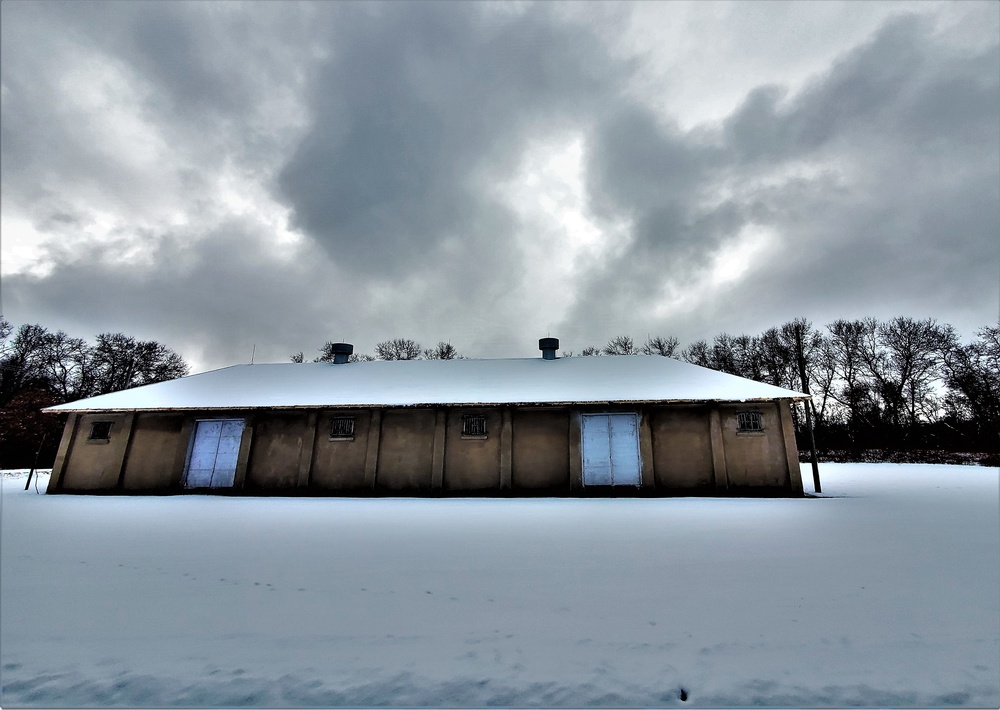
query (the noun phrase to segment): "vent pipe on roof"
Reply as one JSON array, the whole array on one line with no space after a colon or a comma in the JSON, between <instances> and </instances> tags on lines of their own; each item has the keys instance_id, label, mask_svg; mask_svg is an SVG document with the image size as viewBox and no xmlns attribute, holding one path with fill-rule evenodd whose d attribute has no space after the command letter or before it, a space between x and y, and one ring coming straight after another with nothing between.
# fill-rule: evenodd
<instances>
[{"instance_id":1,"label":"vent pipe on roof","mask_svg":"<svg viewBox=\"0 0 1000 710\"><path fill-rule=\"evenodd\" d=\"M556 351L559 347L559 339L549 337L540 339L538 347L542 352L542 358L546 360L553 360L557 358Z\"/></svg>"},{"instance_id":2,"label":"vent pipe on roof","mask_svg":"<svg viewBox=\"0 0 1000 710\"><path fill-rule=\"evenodd\" d=\"M334 357L333 364L344 364L348 362L350 357L353 352L353 345L349 343L332 343L330 349Z\"/></svg>"}]
</instances>

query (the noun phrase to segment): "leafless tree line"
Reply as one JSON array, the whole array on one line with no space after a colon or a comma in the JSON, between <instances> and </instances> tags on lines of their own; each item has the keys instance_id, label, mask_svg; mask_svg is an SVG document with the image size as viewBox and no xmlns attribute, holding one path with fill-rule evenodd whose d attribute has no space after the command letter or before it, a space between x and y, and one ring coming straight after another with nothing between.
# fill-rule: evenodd
<instances>
[{"instance_id":1,"label":"leafless tree line","mask_svg":"<svg viewBox=\"0 0 1000 710\"><path fill-rule=\"evenodd\" d=\"M882 322L873 318L838 320L820 329L801 317L756 335L720 333L710 341L700 339L682 348L676 337L648 336L641 345L625 334L612 338L604 347L585 347L580 356L654 355L671 357L747 378L811 394L820 448L939 448L993 452L1000 450L1000 323L980 329L971 342L962 342L952 326L927 319L899 317ZM122 333L101 333L91 342L31 323L16 328L0 316L0 466L22 465L33 455L43 434L47 436L50 460L58 438L59 418L41 416L39 409L62 402L179 377L190 369L180 356L159 342L138 340ZM397 338L377 343L374 355L352 354L352 361L463 358L454 346L444 341L429 349L410 339ZM332 343L325 343L313 361L324 362L333 360ZM293 362L305 362L301 352L291 357Z\"/></svg>"},{"instance_id":2,"label":"leafless tree line","mask_svg":"<svg viewBox=\"0 0 1000 710\"><path fill-rule=\"evenodd\" d=\"M972 342L963 343L952 326L929 319L898 317L885 321L869 318L836 321L819 330L802 317L756 335L719 333L711 342L701 339L681 349L676 338L650 337L641 346L625 335L614 337L603 347L587 347L581 356L654 354L670 356L705 367L811 394L818 435L831 447L969 447L983 451L997 451L1000 440L1000 324L979 329Z\"/></svg>"},{"instance_id":3,"label":"leafless tree line","mask_svg":"<svg viewBox=\"0 0 1000 710\"><path fill-rule=\"evenodd\" d=\"M16 328L4 318L0 317L0 462L0 466L30 465L44 435L48 445L47 455L53 454L61 424L58 418L41 415L39 410L47 406L187 375L189 368L180 355L156 341L142 341L122 333L100 333L92 343L60 331L53 332L38 324L26 324Z\"/></svg>"},{"instance_id":4,"label":"leafless tree line","mask_svg":"<svg viewBox=\"0 0 1000 710\"><path fill-rule=\"evenodd\" d=\"M396 338L377 343L375 347L375 355L353 353L348 360L352 362L382 360L440 360L465 359L450 342L440 341L434 348L422 348L419 343L411 339ZM334 358L333 347L334 343L328 342L320 349L320 353L312 362L333 362ZM299 351L290 358L293 363L301 363L305 361L303 352Z\"/></svg>"},{"instance_id":5,"label":"leafless tree line","mask_svg":"<svg viewBox=\"0 0 1000 710\"><path fill-rule=\"evenodd\" d=\"M189 367L178 354L157 341L142 341L122 333L100 333L92 344L81 338L72 337L63 331L52 332L37 324L25 324L16 329L5 319L0 319L0 405L7 403L16 394L30 388L44 388L63 401L101 394L180 377L188 373Z\"/></svg>"}]
</instances>

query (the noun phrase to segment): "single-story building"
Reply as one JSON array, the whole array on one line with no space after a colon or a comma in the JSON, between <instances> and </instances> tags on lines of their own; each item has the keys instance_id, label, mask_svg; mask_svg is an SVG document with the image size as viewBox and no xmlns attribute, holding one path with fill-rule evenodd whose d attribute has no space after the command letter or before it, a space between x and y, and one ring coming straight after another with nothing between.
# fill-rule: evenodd
<instances>
[{"instance_id":1,"label":"single-story building","mask_svg":"<svg viewBox=\"0 0 1000 710\"><path fill-rule=\"evenodd\" d=\"M790 405L807 395L658 356L555 357L558 341L549 337L540 341L542 358L348 362L351 345L339 344L336 363L239 365L47 408L46 412L69 412L47 492L51 493L231 492L245 494L382 495L553 495L640 493L663 494L803 494Z\"/></svg>"}]
</instances>

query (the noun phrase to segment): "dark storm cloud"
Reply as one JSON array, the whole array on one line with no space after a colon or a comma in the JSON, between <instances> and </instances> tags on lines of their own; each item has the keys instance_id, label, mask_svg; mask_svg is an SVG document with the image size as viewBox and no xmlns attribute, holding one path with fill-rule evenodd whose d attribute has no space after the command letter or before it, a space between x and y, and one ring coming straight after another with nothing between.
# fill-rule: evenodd
<instances>
[{"instance_id":1,"label":"dark storm cloud","mask_svg":"<svg viewBox=\"0 0 1000 710\"><path fill-rule=\"evenodd\" d=\"M978 141L995 145L998 96L996 90L998 49L995 45L984 52L972 54L958 53L936 41L926 18L903 17L890 20L870 42L848 54L827 74L812 83L786 106L779 106L785 92L775 87L762 87L751 92L743 106L726 123L727 141L743 162L782 161L833 148L852 150L877 145L893 148L901 144L919 145L928 141L947 140L950 148L962 150Z\"/></svg>"},{"instance_id":2,"label":"dark storm cloud","mask_svg":"<svg viewBox=\"0 0 1000 710\"><path fill-rule=\"evenodd\" d=\"M649 58L608 48L627 24L628 6L538 4L511 8L475 3L94 3L16 2L1 5L3 216L26 222L45 238L38 270L4 275L4 314L17 322L36 321L83 336L119 329L161 340L208 365L245 360L255 342L259 358L279 360L302 348L309 354L326 340L348 337L364 352L384 338L449 339L470 356L534 355L532 328L548 330L575 351L621 332L677 334L685 342L727 330L754 331L802 314L822 323L837 317L906 313L980 325L998 302L1000 63L997 42L969 43L944 18L951 5L925 19L895 18L795 92L762 75L723 121L698 125L682 107L637 92L631 80ZM533 197L520 172L540 154L580 137L588 213L575 222L543 221L516 201ZM564 318L547 310L544 290L526 288L524 240L563 240L536 253L575 253L574 225L587 218L601 230L589 261L585 248L564 284L572 305ZM742 277L710 285L699 275L755 229L771 236L766 258ZM111 222L112 234L90 243L81 234ZM695 296L665 308L664 297L697 288ZM285 208L303 240L283 236ZM691 32L719 31L702 17ZM722 33L740 31L736 11Z\"/></svg>"},{"instance_id":3,"label":"dark storm cloud","mask_svg":"<svg viewBox=\"0 0 1000 710\"><path fill-rule=\"evenodd\" d=\"M653 116L617 115L595 133L590 172L591 200L602 211L629 215L635 224L629 249L594 276L567 321L613 323L626 313L647 326L651 294L668 282L682 285L712 250L734 239L745 225L774 229L782 241L755 278L726 285L717 296L706 292L694 310L676 312L655 327L710 336L724 327L753 330L802 313L821 319L905 313L921 316L976 311L969 303L997 302L998 235L1000 231L1000 56L996 44L982 50L959 50L939 42L929 22L905 16L888 22L868 43L846 54L829 72L817 77L794 97L774 85L756 88L716 133L705 129L685 135L653 121ZM697 198L736 184L738 194L706 207ZM813 174L795 174L804 166L820 166Z\"/></svg>"},{"instance_id":4,"label":"dark storm cloud","mask_svg":"<svg viewBox=\"0 0 1000 710\"><path fill-rule=\"evenodd\" d=\"M520 15L500 16L477 4L402 3L382 6L374 13L359 11L332 27L329 40L332 57L310 90L313 125L279 177L280 190L294 210L296 224L322 244L336 261L378 274L409 269L448 237L475 242L510 239L512 215L490 194L489 182L505 178L517 165L528 139L590 120L601 101L616 94L621 71L585 25L555 22L550 5L533 6Z\"/></svg>"},{"instance_id":5,"label":"dark storm cloud","mask_svg":"<svg viewBox=\"0 0 1000 710\"><path fill-rule=\"evenodd\" d=\"M341 311L358 307L346 291L321 284L303 292L298 283L322 284L322 261L307 258L292 264L277 264L266 249L266 238L255 224L233 220L193 236L188 228L169 233L137 236L150 247L143 264L123 265L119 258L137 234L91 247L88 251L67 250L54 253L56 261L51 275L13 274L4 277L5 305L13 313L32 312L33 319L52 329L62 328L75 336L91 338L98 332L117 329L140 337L160 340L190 359L216 366L248 361L255 343L259 360L281 361L300 348L319 345L331 337L318 328L309 334L314 342L302 343L301 321L320 323L332 304L338 304ZM349 324L341 320L340 327L346 330ZM199 239L192 249L192 237Z\"/></svg>"},{"instance_id":6,"label":"dark storm cloud","mask_svg":"<svg viewBox=\"0 0 1000 710\"><path fill-rule=\"evenodd\" d=\"M105 209L148 210L150 204L179 192L187 202L212 189L209 184L219 167L232 160L257 168L273 160L283 135L260 115L262 105L272 96L291 89L307 73L297 68L310 47L308 13L284 13L279 6L260 3L248 14L227 3L19 2L3 4L2 47L4 94L2 130L2 156L5 175L17 178L4 181L4 197L24 203L36 220L45 220L53 213L73 214L72 198L81 196L106 202ZM136 146L128 144L128 125L116 126L120 135L94 135L95 125L111 120L114 111L124 111L151 128L165 155L157 170L144 170L129 163ZM265 40L266 32L284 41Z\"/></svg>"}]
</instances>

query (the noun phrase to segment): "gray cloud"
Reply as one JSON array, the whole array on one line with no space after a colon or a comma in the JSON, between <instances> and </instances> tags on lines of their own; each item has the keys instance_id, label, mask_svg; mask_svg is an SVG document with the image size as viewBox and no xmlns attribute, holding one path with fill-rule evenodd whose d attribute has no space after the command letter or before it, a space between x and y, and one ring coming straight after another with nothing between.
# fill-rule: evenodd
<instances>
[{"instance_id":1,"label":"gray cloud","mask_svg":"<svg viewBox=\"0 0 1000 710\"><path fill-rule=\"evenodd\" d=\"M616 117L594 136L591 200L600 212L617 211L634 219L633 243L619 259L593 275L566 324L596 322L606 326L626 314L627 324L682 334L729 328L753 330L800 313L827 320L853 313L936 315L967 311L965 303L995 303L998 289L1000 58L996 43L982 50L958 51L939 42L929 21L906 16L889 21L868 43L851 51L794 97L775 85L756 88L716 132L707 127L687 135L654 123L653 115ZM707 295L700 304L649 325L650 294L666 283L685 284L687 274L702 265L709 251L731 241L748 225L765 227L780 235L780 246L749 280L728 284L718 296ZM736 182L742 193L705 208L697 198ZM821 166L814 174L795 175L804 163ZM977 311L989 318L989 307Z\"/></svg>"},{"instance_id":2,"label":"gray cloud","mask_svg":"<svg viewBox=\"0 0 1000 710\"><path fill-rule=\"evenodd\" d=\"M29 224L37 235L38 268L3 272L4 315L16 322L38 321L82 336L114 329L163 340L206 367L246 360L255 342L259 359L277 360L343 336L365 351L384 338L446 339L473 356L532 355L535 338L552 333L576 351L622 332L674 334L686 342L725 330L754 332L802 314L821 324L838 317L916 315L952 322L967 333L995 317L1000 290L1000 42L982 26L1000 27L996 4L937 5L919 17L874 18L865 41L844 44L832 64L824 47L820 72L794 86L764 73L745 86L742 99L722 121L692 122L685 106L662 98L699 76L708 96L714 87L698 68L656 63L629 48L629 5L347 4L87 3L23 2L1 4L3 219ZM524 206L551 186L523 173L532 158L571 139L582 141L583 205L573 220ZM743 19L737 4L720 25L704 14L690 21L698 40L754 51L738 34ZM720 256L759 239L761 252L745 272L711 277ZM580 251L582 221L595 231L593 246ZM785 33L798 21L782 9L777 28ZM761 66L778 64L783 50L775 44ZM797 42L791 56L805 62L809 43Z\"/></svg>"},{"instance_id":3,"label":"gray cloud","mask_svg":"<svg viewBox=\"0 0 1000 710\"><path fill-rule=\"evenodd\" d=\"M490 182L507 176L516 166L528 139L590 120L601 100L610 97L623 74L585 25L556 23L549 5L533 6L518 16L498 16L475 4L408 3L381 7L378 13L353 12L349 21L332 25L329 41L333 55L310 90L314 123L278 178L282 195L294 209L295 223L324 246L335 260L376 274L398 272L433 254L433 246L449 238L479 242L509 239L512 216L486 189Z\"/></svg>"},{"instance_id":4,"label":"gray cloud","mask_svg":"<svg viewBox=\"0 0 1000 710\"><path fill-rule=\"evenodd\" d=\"M84 253L61 253L51 275L42 277L22 273L5 277L5 306L12 312L32 312L34 319L51 328L62 328L78 336L90 337L101 331L120 330L145 338L156 338L205 365L248 361L255 342L262 357L284 359L298 347L300 320L330 321L319 317L323 304L346 303L341 313L352 305L337 288L312 289L312 296L295 283L318 283L315 263L307 258L298 264L277 266L262 247L256 225L234 222L218 225L200 238L195 251L190 250L191 235L179 230L173 234L139 235L151 248L146 265L122 265L118 257L134 236L96 246ZM345 330L349 327L345 318L340 325Z\"/></svg>"}]
</instances>

